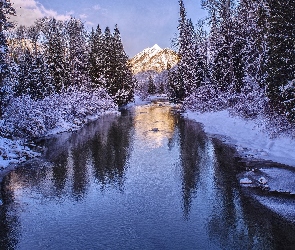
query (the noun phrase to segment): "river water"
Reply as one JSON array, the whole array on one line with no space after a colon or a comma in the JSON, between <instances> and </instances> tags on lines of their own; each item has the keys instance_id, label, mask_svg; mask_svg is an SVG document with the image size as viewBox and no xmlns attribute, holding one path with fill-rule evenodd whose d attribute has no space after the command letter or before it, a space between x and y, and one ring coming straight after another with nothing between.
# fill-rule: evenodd
<instances>
[{"instance_id":1,"label":"river water","mask_svg":"<svg viewBox=\"0 0 295 250\"><path fill-rule=\"evenodd\" d=\"M240 162L234 157L234 151L217 140L206 135L198 123L183 118L167 103L161 102L123 110L121 115L108 115L74 133L66 133L38 142L45 152L42 158L28 162L7 175L2 184L2 196L4 203L0 208L0 249L157 249L294 249L295 228L243 196L236 177Z\"/></svg>"}]
</instances>

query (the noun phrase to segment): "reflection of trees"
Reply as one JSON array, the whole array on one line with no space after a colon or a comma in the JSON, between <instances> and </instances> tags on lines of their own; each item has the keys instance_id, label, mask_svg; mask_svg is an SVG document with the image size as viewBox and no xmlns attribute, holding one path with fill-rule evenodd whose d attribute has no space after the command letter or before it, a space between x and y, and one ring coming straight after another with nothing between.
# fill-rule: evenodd
<instances>
[{"instance_id":1,"label":"reflection of trees","mask_svg":"<svg viewBox=\"0 0 295 250\"><path fill-rule=\"evenodd\" d=\"M234 156L234 150L218 141L220 140L213 139L214 153L215 162L214 166L215 174L215 194L216 198L214 202L214 208L210 217L210 221L208 223L208 232L212 239L217 240L221 246L230 249L248 249L248 247L243 245L245 241L245 230L247 227L243 218L243 212L239 198L239 192L236 179L237 160Z\"/></svg>"},{"instance_id":2,"label":"reflection of trees","mask_svg":"<svg viewBox=\"0 0 295 250\"><path fill-rule=\"evenodd\" d=\"M15 249L18 242L19 233L17 232L18 228L18 219L15 213L11 213L10 210L9 206L2 206L0 209L0 249L4 249L11 250Z\"/></svg>"},{"instance_id":3,"label":"reflection of trees","mask_svg":"<svg viewBox=\"0 0 295 250\"><path fill-rule=\"evenodd\" d=\"M265 231L269 223L266 218L264 224L257 223L259 219L254 217L250 218L245 211L245 204L242 203L240 190L239 190L236 177L238 161L234 156L234 150L231 148L223 144L218 140L213 140L214 144L215 162L215 167L216 197L219 197L215 201L214 209L208 223L208 233L212 239L218 241L222 248L233 249L272 249L272 244L270 240L272 237L270 231ZM251 212L253 215L253 206Z\"/></svg>"},{"instance_id":4,"label":"reflection of trees","mask_svg":"<svg viewBox=\"0 0 295 250\"><path fill-rule=\"evenodd\" d=\"M130 145L130 131L133 124L131 116L121 116L115 123L114 121L108 130L106 138L104 138L101 134L97 134L91 141L91 150L93 162L94 174L95 178L100 182L103 187L108 184L118 184L120 188L123 183L124 175L124 171L129 157Z\"/></svg>"},{"instance_id":5,"label":"reflection of trees","mask_svg":"<svg viewBox=\"0 0 295 250\"><path fill-rule=\"evenodd\" d=\"M2 196L4 203L4 205L0 206L0 249L7 249L11 250L15 249L18 242L20 232L19 231L19 220L17 212L13 207L15 205L14 202L14 195L13 191L10 187L11 178L12 177L9 176L5 177L5 181L0 185L2 185L1 189Z\"/></svg>"},{"instance_id":6,"label":"reflection of trees","mask_svg":"<svg viewBox=\"0 0 295 250\"><path fill-rule=\"evenodd\" d=\"M199 124L195 122L190 120L180 119L178 123L180 136L180 152L181 162L183 174L183 180L182 184L183 200L184 212L185 216L188 216L190 210L192 198L193 193L196 191L200 175L201 162L201 158L204 156L205 152L206 137Z\"/></svg>"},{"instance_id":7,"label":"reflection of trees","mask_svg":"<svg viewBox=\"0 0 295 250\"><path fill-rule=\"evenodd\" d=\"M24 166L17 169L10 174L11 178L9 185L11 186L12 193L18 189L25 188L42 195L47 198L53 198L57 197L61 200L62 196L72 197L76 199L82 198L87 191L88 186L90 185L91 175L103 185L110 183L121 187L123 185L124 173L129 155L131 135L131 131L133 124L133 118L129 115L123 115L121 116L107 116L97 121L70 135L68 133L49 139L42 141L42 146L46 148L45 159L49 162L38 161L38 160L25 163Z\"/></svg>"},{"instance_id":8,"label":"reflection of trees","mask_svg":"<svg viewBox=\"0 0 295 250\"><path fill-rule=\"evenodd\" d=\"M87 169L88 149L89 145L86 144L82 144L77 147L73 148L71 152L71 156L73 160L72 171L73 169L72 177L72 181L73 181L72 185L73 195L76 199L82 198L84 194L85 194L87 189L87 185L89 181L87 178Z\"/></svg>"},{"instance_id":9,"label":"reflection of trees","mask_svg":"<svg viewBox=\"0 0 295 250\"><path fill-rule=\"evenodd\" d=\"M67 164L67 154L64 152L62 152L54 161L54 165L52 169L53 179L54 185L56 189L57 193L61 193L65 186L67 178L67 171L68 173Z\"/></svg>"}]
</instances>

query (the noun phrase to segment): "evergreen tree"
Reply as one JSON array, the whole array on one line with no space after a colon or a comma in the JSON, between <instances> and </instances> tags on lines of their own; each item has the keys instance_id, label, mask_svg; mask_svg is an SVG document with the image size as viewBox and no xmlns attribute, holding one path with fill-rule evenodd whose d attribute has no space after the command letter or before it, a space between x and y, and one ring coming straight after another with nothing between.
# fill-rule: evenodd
<instances>
[{"instance_id":1,"label":"evergreen tree","mask_svg":"<svg viewBox=\"0 0 295 250\"><path fill-rule=\"evenodd\" d=\"M269 29L267 41L268 45L267 77L266 79L267 87L267 92L272 104L288 114L291 119L295 121L295 104L294 95L290 94L291 87L289 87L295 83L290 84L295 78L295 21L294 17L295 9L295 1L280 1L268 0L269 12Z\"/></svg>"},{"instance_id":2,"label":"evergreen tree","mask_svg":"<svg viewBox=\"0 0 295 250\"><path fill-rule=\"evenodd\" d=\"M196 42L195 57L195 66L194 64L195 70L195 87L199 87L205 84L207 80L208 76L208 58L207 45L208 47L207 40L207 34L205 30L204 29L204 22L200 21L199 22L196 31L196 39L195 44Z\"/></svg>"},{"instance_id":3,"label":"evergreen tree","mask_svg":"<svg viewBox=\"0 0 295 250\"><path fill-rule=\"evenodd\" d=\"M170 101L177 103L177 102L181 102L184 98L186 93L185 92L185 87L183 78L178 69L178 66L169 70L168 75L168 93Z\"/></svg>"},{"instance_id":4,"label":"evergreen tree","mask_svg":"<svg viewBox=\"0 0 295 250\"><path fill-rule=\"evenodd\" d=\"M104 38L103 42L104 42L103 46L104 58L103 65L105 81L104 86L112 97L115 95L115 91L111 88L114 84L114 79L115 71L113 61L114 63L113 43L112 35L109 27L106 27L104 34Z\"/></svg>"},{"instance_id":5,"label":"evergreen tree","mask_svg":"<svg viewBox=\"0 0 295 250\"><path fill-rule=\"evenodd\" d=\"M31 89L30 88L31 73L31 69L33 58L28 48L27 48L21 56L20 56L18 64L18 83L15 88L15 94L18 96L29 94L30 94Z\"/></svg>"},{"instance_id":6,"label":"evergreen tree","mask_svg":"<svg viewBox=\"0 0 295 250\"><path fill-rule=\"evenodd\" d=\"M8 49L7 44L5 33L8 29L13 27L12 23L8 20L9 16L11 15L15 15L15 11L11 4L10 0L1 0L0 3L0 117L2 116L4 107L6 106L7 100L6 82L8 77L9 71L6 58L6 54Z\"/></svg>"},{"instance_id":7,"label":"evergreen tree","mask_svg":"<svg viewBox=\"0 0 295 250\"><path fill-rule=\"evenodd\" d=\"M184 4L182 0L179 0L179 6L180 10L179 13L178 28L179 32L177 44L178 48L178 52L180 57L180 61L175 69L169 73L169 95L172 101L179 101L183 100L194 87L195 73L195 62L194 64L195 56L195 32L191 20L188 20Z\"/></svg>"},{"instance_id":8,"label":"evergreen tree","mask_svg":"<svg viewBox=\"0 0 295 250\"><path fill-rule=\"evenodd\" d=\"M86 34L84 26L82 22L72 17L71 19L66 22L66 30L68 47L67 52L67 58L69 70L70 86L81 86L87 84L87 68L88 54L86 44Z\"/></svg>"},{"instance_id":9,"label":"evergreen tree","mask_svg":"<svg viewBox=\"0 0 295 250\"><path fill-rule=\"evenodd\" d=\"M155 94L156 92L156 87L154 83L154 81L151 75L150 74L148 81L148 93L151 94Z\"/></svg>"},{"instance_id":10,"label":"evergreen tree","mask_svg":"<svg viewBox=\"0 0 295 250\"><path fill-rule=\"evenodd\" d=\"M183 1L179 0L180 11L180 15L178 28L179 32L179 37L178 41L179 45L179 54L181 58L178 67L179 73L183 79L184 86L184 96L180 96L179 98L182 99L188 95L195 87L196 71L195 63L196 49L195 32L194 27L191 20L186 18L186 12Z\"/></svg>"},{"instance_id":11,"label":"evergreen tree","mask_svg":"<svg viewBox=\"0 0 295 250\"><path fill-rule=\"evenodd\" d=\"M133 77L130 64L129 64L128 60L128 56L127 56L123 46L120 33L117 25L116 24L114 31L113 38L113 42L115 57L114 56L115 62L114 60L116 75L115 73L116 78L115 83L117 90L115 99L118 104L121 105L125 104L133 100L134 96L134 87L135 83Z\"/></svg>"},{"instance_id":12,"label":"evergreen tree","mask_svg":"<svg viewBox=\"0 0 295 250\"><path fill-rule=\"evenodd\" d=\"M111 33L109 28L107 27L105 31L104 40L105 57L104 66L104 74L106 82L106 88L108 92L118 105L122 105L132 100L134 95L134 81L128 60L128 58L124 50L119 30L116 25L113 36Z\"/></svg>"},{"instance_id":13,"label":"evergreen tree","mask_svg":"<svg viewBox=\"0 0 295 250\"><path fill-rule=\"evenodd\" d=\"M234 79L233 44L234 33L233 32L233 11L232 9L234 4L232 0L208 0L203 2L203 6L207 8L211 16L211 24L210 43L210 47L214 50L210 52L210 64L211 78L211 82L218 86L219 90L226 91Z\"/></svg>"},{"instance_id":14,"label":"evergreen tree","mask_svg":"<svg viewBox=\"0 0 295 250\"><path fill-rule=\"evenodd\" d=\"M235 37L238 37L243 47L242 51L240 51L240 54L243 58L243 74L246 79L256 84L258 84L262 87L264 83L265 67L267 48L266 44L267 30L267 10L263 0L258 2L249 0L241 0L238 8L235 33Z\"/></svg>"},{"instance_id":15,"label":"evergreen tree","mask_svg":"<svg viewBox=\"0 0 295 250\"><path fill-rule=\"evenodd\" d=\"M66 61L66 47L67 49L65 38L66 38L64 30L64 22L58 21L54 18L49 19L45 18L41 20L42 30L43 35L45 40L43 44L45 53L44 58L45 62L48 66L52 83L53 88L55 92L59 93L68 88L70 84L69 78L69 74L68 70L69 68L68 63L70 63Z\"/></svg>"},{"instance_id":16,"label":"evergreen tree","mask_svg":"<svg viewBox=\"0 0 295 250\"><path fill-rule=\"evenodd\" d=\"M89 60L88 64L89 76L93 87L102 87L104 84L104 69L105 59L104 42L104 38L101 30L99 24L94 32L93 28L92 31L90 35L89 44Z\"/></svg>"}]
</instances>

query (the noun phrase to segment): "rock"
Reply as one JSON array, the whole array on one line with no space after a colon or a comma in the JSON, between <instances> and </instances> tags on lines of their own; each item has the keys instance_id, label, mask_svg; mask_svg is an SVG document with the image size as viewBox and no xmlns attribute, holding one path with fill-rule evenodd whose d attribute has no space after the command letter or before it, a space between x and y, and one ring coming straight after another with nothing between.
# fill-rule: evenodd
<instances>
[{"instance_id":1,"label":"rock","mask_svg":"<svg viewBox=\"0 0 295 250\"><path fill-rule=\"evenodd\" d=\"M159 132L159 129L158 128L154 128L150 131L157 132Z\"/></svg>"},{"instance_id":2,"label":"rock","mask_svg":"<svg viewBox=\"0 0 295 250\"><path fill-rule=\"evenodd\" d=\"M252 180L251 180L248 178L244 178L240 180L240 184L252 184L253 183Z\"/></svg>"},{"instance_id":3,"label":"rock","mask_svg":"<svg viewBox=\"0 0 295 250\"><path fill-rule=\"evenodd\" d=\"M259 183L263 185L266 185L267 184L267 180L263 177L260 177L258 180Z\"/></svg>"}]
</instances>

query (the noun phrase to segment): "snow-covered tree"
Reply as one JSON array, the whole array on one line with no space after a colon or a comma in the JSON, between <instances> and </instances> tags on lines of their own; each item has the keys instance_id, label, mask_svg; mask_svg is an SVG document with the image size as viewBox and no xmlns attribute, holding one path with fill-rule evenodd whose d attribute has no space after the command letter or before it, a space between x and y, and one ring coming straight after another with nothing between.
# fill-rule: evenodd
<instances>
[{"instance_id":1,"label":"snow-covered tree","mask_svg":"<svg viewBox=\"0 0 295 250\"><path fill-rule=\"evenodd\" d=\"M88 53L86 43L86 34L85 30L84 25L81 21L72 17L71 19L66 22L65 27L66 25L67 45L67 52L66 59L68 62L69 77L70 83L68 84L72 87L82 86L87 84L87 73Z\"/></svg>"},{"instance_id":2,"label":"snow-covered tree","mask_svg":"<svg viewBox=\"0 0 295 250\"><path fill-rule=\"evenodd\" d=\"M43 18L40 22L42 29L42 34L44 37L43 47L44 51L44 61L48 66L53 85L54 91L59 93L68 88L69 86L69 74L68 70L69 68L68 63L69 63L66 59L67 46L66 45L66 39L64 27L64 23L53 18L47 19L49 18Z\"/></svg>"},{"instance_id":3,"label":"snow-covered tree","mask_svg":"<svg viewBox=\"0 0 295 250\"><path fill-rule=\"evenodd\" d=\"M210 43L210 60L211 82L215 84L223 91L224 91L229 87L232 82L234 78L233 45L233 6L234 4L232 0L207 0L203 2L203 6L208 9L210 14L211 20Z\"/></svg>"},{"instance_id":4,"label":"snow-covered tree","mask_svg":"<svg viewBox=\"0 0 295 250\"><path fill-rule=\"evenodd\" d=\"M127 103L133 99L134 93L134 81L130 66L128 62L128 57L125 52L121 39L120 33L118 27L116 26L113 34L112 35L108 26L105 31L104 38L105 46L104 44L105 54L104 73L106 84L106 88L108 92L113 98L118 105L122 105Z\"/></svg>"},{"instance_id":5,"label":"snow-covered tree","mask_svg":"<svg viewBox=\"0 0 295 250\"><path fill-rule=\"evenodd\" d=\"M150 74L148 81L148 93L151 94L155 94L156 92L156 87L154 83L154 81L151 75Z\"/></svg>"},{"instance_id":6,"label":"snow-covered tree","mask_svg":"<svg viewBox=\"0 0 295 250\"><path fill-rule=\"evenodd\" d=\"M295 120L295 101L294 90L292 95L290 91L294 85L295 73L295 21L294 17L295 9L295 1L280 1L268 0L269 13L269 17L268 21L269 29L267 40L268 49L267 68L266 66L267 75L266 79L267 89L267 93L273 105L277 107L287 114L292 120ZM283 104L290 103L287 105Z\"/></svg>"},{"instance_id":7,"label":"snow-covered tree","mask_svg":"<svg viewBox=\"0 0 295 250\"><path fill-rule=\"evenodd\" d=\"M187 15L185 7L183 1L179 0L179 7L180 9L179 14L178 27L179 33L177 43L178 49L178 53L180 57L180 61L178 64L177 68L170 72L169 83L169 94L173 101L183 100L194 87L195 79L195 48L195 32L194 27L191 20L187 19Z\"/></svg>"},{"instance_id":8,"label":"snow-covered tree","mask_svg":"<svg viewBox=\"0 0 295 250\"><path fill-rule=\"evenodd\" d=\"M104 84L104 68L105 60L104 41L104 37L101 30L99 24L95 30L92 29L90 36L89 42L88 73L93 87L102 87Z\"/></svg>"},{"instance_id":9,"label":"snow-covered tree","mask_svg":"<svg viewBox=\"0 0 295 250\"><path fill-rule=\"evenodd\" d=\"M0 3L0 117L2 116L3 110L6 105L7 102L6 83L9 72L6 56L8 48L7 47L7 43L5 33L8 29L13 27L12 23L8 21L10 15L15 15L15 10L12 6L10 0L1 0Z\"/></svg>"}]
</instances>

